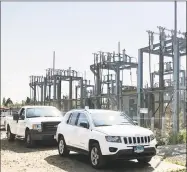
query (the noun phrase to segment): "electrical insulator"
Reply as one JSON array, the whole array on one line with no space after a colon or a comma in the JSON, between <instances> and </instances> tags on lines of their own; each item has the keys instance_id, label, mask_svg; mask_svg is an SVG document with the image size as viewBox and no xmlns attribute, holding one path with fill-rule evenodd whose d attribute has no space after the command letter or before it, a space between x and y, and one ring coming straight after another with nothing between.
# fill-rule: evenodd
<instances>
[{"instance_id":1,"label":"electrical insulator","mask_svg":"<svg viewBox=\"0 0 187 172\"><path fill-rule=\"evenodd\" d=\"M153 50L154 46L153 48L154 38L153 32L151 33L150 42L150 49Z\"/></svg>"},{"instance_id":2,"label":"electrical insulator","mask_svg":"<svg viewBox=\"0 0 187 172\"><path fill-rule=\"evenodd\" d=\"M107 61L105 60L105 56L103 52L102 53L102 62L103 62Z\"/></svg>"},{"instance_id":3,"label":"electrical insulator","mask_svg":"<svg viewBox=\"0 0 187 172\"><path fill-rule=\"evenodd\" d=\"M111 62L111 54L109 53L107 53L107 61L110 62Z\"/></svg>"},{"instance_id":4,"label":"electrical insulator","mask_svg":"<svg viewBox=\"0 0 187 172\"><path fill-rule=\"evenodd\" d=\"M96 56L95 63L98 64L98 54L96 54Z\"/></svg>"}]
</instances>

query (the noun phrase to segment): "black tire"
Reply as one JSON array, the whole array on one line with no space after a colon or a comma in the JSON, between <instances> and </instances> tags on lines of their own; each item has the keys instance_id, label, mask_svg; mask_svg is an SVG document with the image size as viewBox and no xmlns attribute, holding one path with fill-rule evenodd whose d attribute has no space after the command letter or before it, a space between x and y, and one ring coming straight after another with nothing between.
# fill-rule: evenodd
<instances>
[{"instance_id":1,"label":"black tire","mask_svg":"<svg viewBox=\"0 0 187 172\"><path fill-rule=\"evenodd\" d=\"M106 163L106 161L101 152L100 147L98 143L93 143L91 146L90 150L89 155L90 162L93 168L98 169L100 169L104 167ZM97 156L97 158L95 157L93 156Z\"/></svg>"},{"instance_id":2,"label":"black tire","mask_svg":"<svg viewBox=\"0 0 187 172\"><path fill-rule=\"evenodd\" d=\"M7 138L9 142L11 142L15 140L15 134L12 134L9 126L7 128Z\"/></svg>"},{"instance_id":3,"label":"black tire","mask_svg":"<svg viewBox=\"0 0 187 172\"><path fill-rule=\"evenodd\" d=\"M151 161L152 157L148 158L143 158L137 159L139 163L143 164L147 164Z\"/></svg>"},{"instance_id":4,"label":"black tire","mask_svg":"<svg viewBox=\"0 0 187 172\"><path fill-rule=\"evenodd\" d=\"M67 148L65 140L63 136L60 136L59 140L58 138L58 149L59 155L63 157L68 156L70 152Z\"/></svg>"},{"instance_id":5,"label":"black tire","mask_svg":"<svg viewBox=\"0 0 187 172\"><path fill-rule=\"evenodd\" d=\"M25 132L25 146L28 148L33 148L35 145L35 140L32 139L30 131L29 130Z\"/></svg>"}]
</instances>

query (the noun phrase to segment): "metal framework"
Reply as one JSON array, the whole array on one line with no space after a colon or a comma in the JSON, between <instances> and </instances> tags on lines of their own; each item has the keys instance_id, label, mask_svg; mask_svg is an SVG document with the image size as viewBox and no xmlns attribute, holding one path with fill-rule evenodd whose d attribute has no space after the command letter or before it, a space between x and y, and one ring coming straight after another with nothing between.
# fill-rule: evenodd
<instances>
[{"instance_id":1,"label":"metal framework","mask_svg":"<svg viewBox=\"0 0 187 172\"><path fill-rule=\"evenodd\" d=\"M180 60L182 56L186 55L186 38L184 37L184 33L178 32L176 38L173 30L169 30L165 28L158 26L159 33L151 32L153 31L148 31L149 37L149 46L139 49L138 54L138 74L137 78L138 82L137 85L138 101L137 105L138 113L137 113L139 125L143 124L142 123L143 114L140 113L140 109L145 107L144 100L144 92L147 91L151 93L150 103L152 107L150 109L154 109L154 101L153 92L159 92L159 128L164 128L164 115L165 117L164 108L164 104L165 102L164 97L164 93L169 92L172 94L173 99L172 104L173 102L173 121L175 130L175 134L178 130L179 124L179 94L182 90L185 97L184 89L186 89L186 85L185 81L186 75L186 71L181 69L180 68ZM149 53L149 58L151 54L159 56L159 70L154 72L150 73L150 86L146 91L143 87L143 53ZM160 42L155 44L153 42L155 34L159 35ZM159 80L158 84L155 84L154 77L158 75L159 76ZM170 62L165 63L164 61L165 57L171 57ZM172 78L168 79L163 78L167 75L172 75ZM171 35L166 35L166 31L171 32ZM154 117L154 111L152 111L150 116ZM183 107L185 110L185 102ZM179 37L180 34L183 37ZM182 75L180 78L180 72ZM183 101L186 99L183 97ZM185 119L185 114L184 117Z\"/></svg>"},{"instance_id":2,"label":"metal framework","mask_svg":"<svg viewBox=\"0 0 187 172\"><path fill-rule=\"evenodd\" d=\"M62 102L67 101L68 101L68 109L65 110L67 110L72 109L73 103L73 101L77 101L77 99L73 99L72 93L73 89L72 85L73 81L77 81L79 82L80 90L80 100L79 98L80 103L80 107L83 107L83 78L79 76L78 77L78 72L69 68L68 70L64 70L58 69L57 69L50 68L46 69L46 75L45 77L41 76L30 76L30 81L29 86L30 86L32 90L30 98L33 99L35 105L36 103L42 105L51 104L52 101L54 105L55 104L57 103L57 106L60 110L61 108ZM61 93L62 85L62 81L66 81L69 82L69 94L68 98L64 96L62 100ZM41 99L37 101L36 90L38 86L40 89ZM51 90L53 87L53 98L52 96L52 92Z\"/></svg>"},{"instance_id":3,"label":"metal framework","mask_svg":"<svg viewBox=\"0 0 187 172\"><path fill-rule=\"evenodd\" d=\"M123 75L121 80L121 78L120 73L124 70L130 70L133 68L137 68L137 63L136 58L130 56L126 54L125 49L124 49L121 54L120 49L120 42L118 45L118 53L112 52L114 53L107 52L103 52L101 51L97 53L93 53L94 55L94 62L95 63L90 66L90 70L93 72L95 80L95 95L92 97L96 99L96 108L110 108L120 110L122 109L122 97L123 77ZM103 90L104 85L107 85L107 93L104 93ZM112 71L116 74L111 75L111 71ZM103 74L106 73L105 77Z\"/></svg>"}]
</instances>

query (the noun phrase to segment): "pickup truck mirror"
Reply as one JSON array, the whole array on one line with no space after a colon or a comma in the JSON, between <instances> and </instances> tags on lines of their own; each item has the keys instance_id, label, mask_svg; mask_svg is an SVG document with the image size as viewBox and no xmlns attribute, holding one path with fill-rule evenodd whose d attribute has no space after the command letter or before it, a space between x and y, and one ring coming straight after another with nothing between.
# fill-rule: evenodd
<instances>
[{"instance_id":1,"label":"pickup truck mirror","mask_svg":"<svg viewBox=\"0 0 187 172\"><path fill-rule=\"evenodd\" d=\"M85 122L81 122L80 125L81 127L86 128L87 128L88 130L89 126L88 122L84 121Z\"/></svg>"},{"instance_id":2,"label":"pickup truck mirror","mask_svg":"<svg viewBox=\"0 0 187 172\"><path fill-rule=\"evenodd\" d=\"M24 114L23 116L22 114L20 117L21 120L24 120L25 118Z\"/></svg>"},{"instance_id":3,"label":"pickup truck mirror","mask_svg":"<svg viewBox=\"0 0 187 172\"><path fill-rule=\"evenodd\" d=\"M13 113L12 116L13 116L13 120L19 120L19 114L17 113Z\"/></svg>"}]
</instances>

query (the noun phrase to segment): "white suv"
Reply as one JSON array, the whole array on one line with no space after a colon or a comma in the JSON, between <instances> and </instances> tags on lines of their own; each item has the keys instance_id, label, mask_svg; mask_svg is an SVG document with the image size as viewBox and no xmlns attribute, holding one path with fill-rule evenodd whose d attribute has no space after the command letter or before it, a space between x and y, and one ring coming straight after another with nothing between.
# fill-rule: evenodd
<instances>
[{"instance_id":1,"label":"white suv","mask_svg":"<svg viewBox=\"0 0 187 172\"><path fill-rule=\"evenodd\" d=\"M56 139L58 143L58 151L61 156L67 156L70 151L74 151L88 155L92 166L95 168L99 168L103 167L108 160L129 160L136 159L142 163L148 163L151 159L156 153L156 145L157 143L152 131L148 129L137 126L133 123L133 121L122 112L109 110L93 109L86 109L82 110L74 110L70 111L65 114L64 119L58 126L56 135Z\"/></svg>"}]
</instances>

